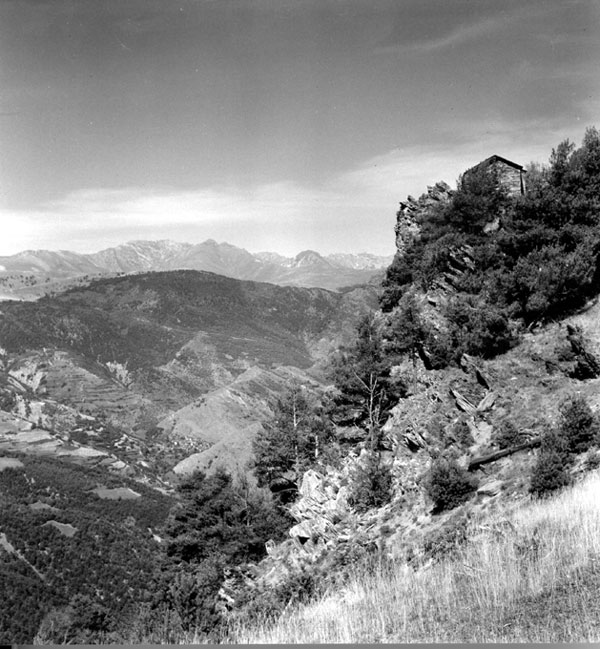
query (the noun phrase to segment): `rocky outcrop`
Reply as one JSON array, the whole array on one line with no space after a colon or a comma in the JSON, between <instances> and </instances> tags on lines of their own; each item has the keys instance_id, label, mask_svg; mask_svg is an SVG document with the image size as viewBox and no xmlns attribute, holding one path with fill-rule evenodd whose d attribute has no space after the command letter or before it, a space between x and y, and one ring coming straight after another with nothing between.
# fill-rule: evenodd
<instances>
[{"instance_id":1,"label":"rocky outcrop","mask_svg":"<svg viewBox=\"0 0 600 649\"><path fill-rule=\"evenodd\" d=\"M291 507L290 512L297 523L289 530L289 539L279 544L267 542L267 557L258 564L245 566L228 571L219 595L221 612L233 611L247 595L274 591L309 569L317 569L322 574L328 574L327 565L335 563L337 556L349 554L350 548L364 549L371 547L378 547L382 538L377 523L383 510L376 510L360 514L354 512L349 502L349 492L352 476L357 467L367 461L367 454L365 450L361 454L348 457L343 467L339 470L329 467L320 472L311 469L305 472L299 491L299 498Z\"/></svg>"},{"instance_id":2,"label":"rocky outcrop","mask_svg":"<svg viewBox=\"0 0 600 649\"><path fill-rule=\"evenodd\" d=\"M444 182L442 181L427 189L427 193L422 195L418 200L409 195L406 200L400 203L400 208L397 214L397 222L395 227L396 237L396 246L399 253L403 254L410 242L419 236L420 230L418 222L421 215L433 208L449 201L454 191Z\"/></svg>"}]
</instances>

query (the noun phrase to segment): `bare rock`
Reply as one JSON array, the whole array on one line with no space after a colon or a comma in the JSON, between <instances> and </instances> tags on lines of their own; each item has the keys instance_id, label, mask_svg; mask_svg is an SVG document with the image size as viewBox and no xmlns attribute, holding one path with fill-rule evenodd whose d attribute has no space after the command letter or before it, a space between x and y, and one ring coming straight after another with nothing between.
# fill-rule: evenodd
<instances>
[{"instance_id":1,"label":"bare rock","mask_svg":"<svg viewBox=\"0 0 600 649\"><path fill-rule=\"evenodd\" d=\"M299 491L299 492L302 497L311 499L317 502L323 502L328 498L323 492L323 484L322 477L315 471L311 469L305 472Z\"/></svg>"},{"instance_id":2,"label":"bare rock","mask_svg":"<svg viewBox=\"0 0 600 649\"><path fill-rule=\"evenodd\" d=\"M477 410L480 412L485 412L488 410L492 409L495 403L498 395L494 392L490 391L483 397L477 406Z\"/></svg>"},{"instance_id":3,"label":"bare rock","mask_svg":"<svg viewBox=\"0 0 600 649\"><path fill-rule=\"evenodd\" d=\"M400 208L397 213L397 222L395 227L396 235L396 246L399 254L403 254L410 243L420 235L420 228L418 224L418 216L426 212L436 205L449 201L454 193L446 183L442 181L437 183L433 186L428 186L426 194L423 194L417 201L413 196L408 196L406 200L400 203Z\"/></svg>"},{"instance_id":4,"label":"bare rock","mask_svg":"<svg viewBox=\"0 0 600 649\"><path fill-rule=\"evenodd\" d=\"M477 493L481 495L488 496L494 496L498 494L501 490L504 483L500 480L493 480L482 485L477 489Z\"/></svg>"},{"instance_id":5,"label":"bare rock","mask_svg":"<svg viewBox=\"0 0 600 649\"><path fill-rule=\"evenodd\" d=\"M467 354L463 354L460 359L460 366L465 372L473 375L479 384L487 390L490 390L491 384L489 379L477 363L474 357Z\"/></svg>"},{"instance_id":6,"label":"bare rock","mask_svg":"<svg viewBox=\"0 0 600 649\"><path fill-rule=\"evenodd\" d=\"M461 394L458 390L452 388L450 391L452 395L455 399L457 407L464 412L471 415L475 414L477 410L477 406L468 399Z\"/></svg>"},{"instance_id":7,"label":"bare rock","mask_svg":"<svg viewBox=\"0 0 600 649\"><path fill-rule=\"evenodd\" d=\"M467 422L470 431L477 445L485 445L490 443L493 430L493 425L483 421L476 422L472 420Z\"/></svg>"},{"instance_id":8,"label":"bare rock","mask_svg":"<svg viewBox=\"0 0 600 649\"><path fill-rule=\"evenodd\" d=\"M415 452L421 449L427 448L427 443L425 439L421 433L417 430L413 428L409 428L404 431L402 437L405 444L411 451Z\"/></svg>"}]
</instances>

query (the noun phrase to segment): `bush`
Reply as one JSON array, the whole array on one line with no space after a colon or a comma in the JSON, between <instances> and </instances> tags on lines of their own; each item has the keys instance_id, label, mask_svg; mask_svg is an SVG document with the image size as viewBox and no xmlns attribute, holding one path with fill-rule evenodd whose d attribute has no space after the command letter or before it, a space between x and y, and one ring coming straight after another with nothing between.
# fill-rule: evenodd
<instances>
[{"instance_id":1,"label":"bush","mask_svg":"<svg viewBox=\"0 0 600 649\"><path fill-rule=\"evenodd\" d=\"M534 496L545 497L553 492L570 484L571 479L568 470L571 463L567 442L561 432L551 428L545 432L542 438L541 448L531 474L530 491Z\"/></svg>"},{"instance_id":2,"label":"bush","mask_svg":"<svg viewBox=\"0 0 600 649\"><path fill-rule=\"evenodd\" d=\"M357 466L352 477L352 481L348 501L357 512L363 512L373 508L379 507L389 502L392 496L392 477L390 468L382 464L378 453L374 452L368 454L366 463Z\"/></svg>"},{"instance_id":3,"label":"bush","mask_svg":"<svg viewBox=\"0 0 600 649\"><path fill-rule=\"evenodd\" d=\"M548 495L553 492L570 484L570 477L563 459L559 453L555 451L550 451L546 452L541 452L533 469L531 477L530 492L537 497L543 497Z\"/></svg>"},{"instance_id":4,"label":"bush","mask_svg":"<svg viewBox=\"0 0 600 649\"><path fill-rule=\"evenodd\" d=\"M566 399L560 406L561 421L560 430L566 441L569 452L575 454L583 453L598 441L599 431L598 421L584 397L580 396L575 396Z\"/></svg>"},{"instance_id":5,"label":"bush","mask_svg":"<svg viewBox=\"0 0 600 649\"><path fill-rule=\"evenodd\" d=\"M461 448L469 448L475 441L468 424L465 419L461 419L455 423L452 428L452 436L456 443Z\"/></svg>"},{"instance_id":6,"label":"bush","mask_svg":"<svg viewBox=\"0 0 600 649\"><path fill-rule=\"evenodd\" d=\"M501 449L511 448L520 444L524 441L524 437L522 431L520 431L512 421L507 419L501 422L497 433L495 436L494 440Z\"/></svg>"},{"instance_id":7,"label":"bush","mask_svg":"<svg viewBox=\"0 0 600 649\"><path fill-rule=\"evenodd\" d=\"M446 311L446 316L450 323L450 336L455 358L459 358L463 353L488 358L504 353L509 350L515 340L506 312L489 304L477 304L474 299L466 296L461 296L453 299L449 304Z\"/></svg>"},{"instance_id":8,"label":"bush","mask_svg":"<svg viewBox=\"0 0 600 649\"><path fill-rule=\"evenodd\" d=\"M436 459L433 463L426 478L425 485L426 492L434 504L434 511L438 512L451 509L465 502L477 487L477 480L453 460Z\"/></svg>"}]
</instances>

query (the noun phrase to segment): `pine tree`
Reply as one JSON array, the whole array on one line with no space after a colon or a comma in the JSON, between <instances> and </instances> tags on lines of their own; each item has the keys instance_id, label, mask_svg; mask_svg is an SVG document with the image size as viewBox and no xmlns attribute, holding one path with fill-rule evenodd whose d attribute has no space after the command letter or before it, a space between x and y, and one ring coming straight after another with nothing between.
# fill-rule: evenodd
<instances>
[{"instance_id":1,"label":"pine tree","mask_svg":"<svg viewBox=\"0 0 600 649\"><path fill-rule=\"evenodd\" d=\"M333 439L333 426L320 399L298 383L293 383L273 405L273 416L263 424L263 430L258 434L253 443L253 449L255 457L255 472L260 486L266 486L279 495L283 501L290 501L295 497L300 480L305 470L317 464Z\"/></svg>"},{"instance_id":2,"label":"pine tree","mask_svg":"<svg viewBox=\"0 0 600 649\"><path fill-rule=\"evenodd\" d=\"M379 445L381 428L389 416L391 409L406 392L405 385L391 374L395 356L387 349L383 335L381 318L376 313L369 313L359 320L356 340L351 346L343 348L334 356L332 364L332 377L338 391L337 404L356 424L364 428L367 432L371 450L376 450Z\"/></svg>"}]
</instances>

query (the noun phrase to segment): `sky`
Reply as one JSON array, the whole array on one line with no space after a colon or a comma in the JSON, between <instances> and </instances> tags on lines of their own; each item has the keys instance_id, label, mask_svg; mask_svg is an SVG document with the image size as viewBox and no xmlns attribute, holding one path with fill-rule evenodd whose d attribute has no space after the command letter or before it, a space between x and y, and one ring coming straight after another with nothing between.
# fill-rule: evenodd
<instances>
[{"instance_id":1,"label":"sky","mask_svg":"<svg viewBox=\"0 0 600 649\"><path fill-rule=\"evenodd\" d=\"M394 253L395 212L407 195L418 196L440 179L454 186L461 172L494 153L522 164L547 161L553 147L566 138L579 144L587 126L600 126L600 2L594 0L84 0L0 0L0 256L30 249L93 251L138 239L167 239L195 243L211 238L251 250L293 255L300 251Z\"/></svg>"}]
</instances>

